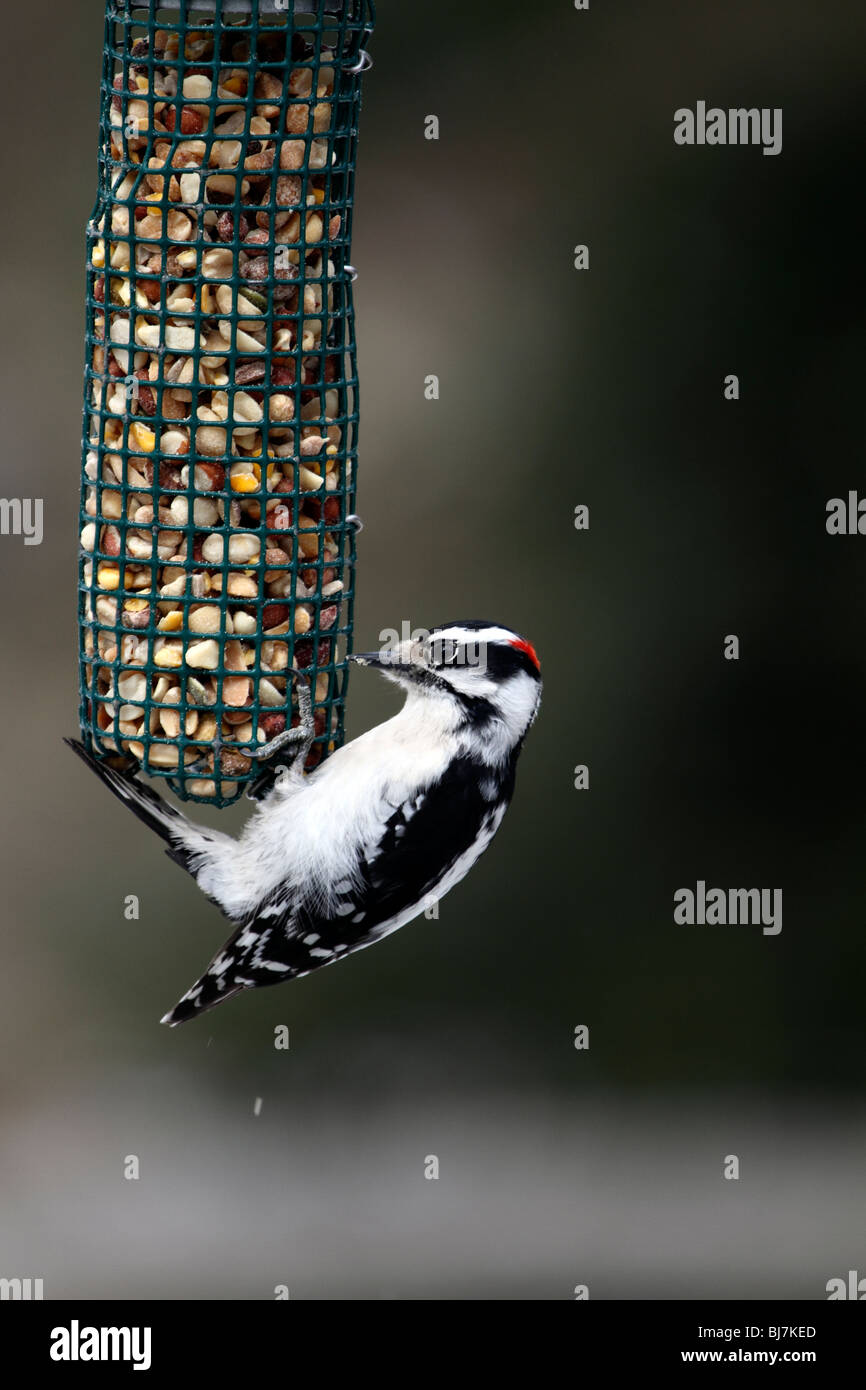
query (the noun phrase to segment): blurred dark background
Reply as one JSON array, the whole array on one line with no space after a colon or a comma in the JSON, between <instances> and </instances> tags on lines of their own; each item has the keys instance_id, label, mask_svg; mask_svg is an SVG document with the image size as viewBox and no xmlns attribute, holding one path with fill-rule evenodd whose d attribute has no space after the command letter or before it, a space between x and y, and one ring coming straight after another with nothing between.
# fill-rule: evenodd
<instances>
[{"instance_id":1,"label":"blurred dark background","mask_svg":"<svg viewBox=\"0 0 866 1390\"><path fill-rule=\"evenodd\" d=\"M826 499L862 487L863 253L856 194L866 167L862 116L866 15L855 2L598 3L578 14L567 0L380 3L362 115L354 241L361 380L357 647L377 645L380 629L474 615L507 622L530 636L543 658L546 699L522 760L516 801L492 850L440 911L332 970L245 997L173 1033L157 1024L228 934L215 909L61 746L76 727L76 529L83 332L84 226L93 204L103 4L93 0L11 10L4 20L2 295L3 496L45 498L45 543L2 537L3 923L0 1171L0 1276L44 1277L46 1297L270 1298L281 1283L297 1298L569 1297L580 1282L596 1297L817 1297L828 1279L864 1265L863 751L861 744L866 539L826 536ZM674 925L673 891L696 883L784 889L784 931ZM784 108L783 149L676 147L672 113L697 103ZM397 709L397 692L359 671L348 697L351 734ZM740 662L722 660L725 634L740 636ZM572 269L575 244L590 245L590 271ZM725 1155L739 1155L740 1182L722 1180ZM740 376L740 402L722 399L726 374ZM140 895L141 920L124 920L124 895ZM590 790L573 790L575 764L589 764ZM577 503L591 507L589 532L572 528ZM140 1156L140 1181L123 1180L125 1155ZM275 1025L291 1028L291 1050L274 1051ZM425 115L440 117L440 141L424 140ZM574 1050L576 1025L590 1027L590 1050ZM440 400L423 398L429 373L440 376ZM439 1182L423 1178L429 1154L440 1158Z\"/></svg>"}]
</instances>

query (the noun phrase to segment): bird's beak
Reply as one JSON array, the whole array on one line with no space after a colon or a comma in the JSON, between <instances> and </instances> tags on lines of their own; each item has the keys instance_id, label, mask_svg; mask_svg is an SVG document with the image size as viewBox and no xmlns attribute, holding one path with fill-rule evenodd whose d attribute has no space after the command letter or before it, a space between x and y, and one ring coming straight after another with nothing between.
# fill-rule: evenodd
<instances>
[{"instance_id":1,"label":"bird's beak","mask_svg":"<svg viewBox=\"0 0 866 1390\"><path fill-rule=\"evenodd\" d=\"M402 659L399 655L385 651L352 654L348 659L356 664L391 671L406 671L412 669L413 663Z\"/></svg>"},{"instance_id":2,"label":"bird's beak","mask_svg":"<svg viewBox=\"0 0 866 1390\"><path fill-rule=\"evenodd\" d=\"M406 640L392 645L384 645L376 651L357 653L350 658L354 663L376 669L387 679L404 686L415 682L420 672L421 666L418 659L420 645L410 640Z\"/></svg>"}]
</instances>

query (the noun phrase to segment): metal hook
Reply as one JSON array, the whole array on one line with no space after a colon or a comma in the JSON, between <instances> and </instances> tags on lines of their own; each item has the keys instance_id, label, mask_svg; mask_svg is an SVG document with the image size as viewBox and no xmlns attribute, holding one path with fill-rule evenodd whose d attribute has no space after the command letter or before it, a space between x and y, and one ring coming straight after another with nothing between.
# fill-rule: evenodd
<instances>
[{"instance_id":1,"label":"metal hook","mask_svg":"<svg viewBox=\"0 0 866 1390\"><path fill-rule=\"evenodd\" d=\"M358 59L356 63L352 65L344 65L344 71L353 75L358 75L373 68L373 60L369 53L363 48L359 50Z\"/></svg>"},{"instance_id":2,"label":"metal hook","mask_svg":"<svg viewBox=\"0 0 866 1390\"><path fill-rule=\"evenodd\" d=\"M358 277L358 271L353 265L346 263L344 266L344 271L348 276L350 283L354 283Z\"/></svg>"},{"instance_id":3,"label":"metal hook","mask_svg":"<svg viewBox=\"0 0 866 1390\"><path fill-rule=\"evenodd\" d=\"M356 514L351 514L346 516L345 524L352 527L356 534L359 534L364 528L364 524L361 517Z\"/></svg>"}]
</instances>

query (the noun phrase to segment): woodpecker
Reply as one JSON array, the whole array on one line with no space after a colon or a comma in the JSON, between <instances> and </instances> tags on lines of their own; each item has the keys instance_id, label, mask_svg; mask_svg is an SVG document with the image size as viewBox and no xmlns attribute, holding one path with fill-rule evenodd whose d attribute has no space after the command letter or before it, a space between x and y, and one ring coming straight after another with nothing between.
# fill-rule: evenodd
<instances>
[{"instance_id":1,"label":"woodpecker","mask_svg":"<svg viewBox=\"0 0 866 1390\"><path fill-rule=\"evenodd\" d=\"M541 701L540 661L530 643L507 627L472 619L451 623L379 651L353 655L354 663L376 669L407 692L401 712L341 748L308 775L302 771L314 734L309 683L299 684L300 726L277 736L258 756L280 753L283 765L265 777L268 788L238 839L195 824L134 777L118 773L75 740L66 741L113 792L168 844L167 854L186 869L236 928L205 972L161 1021L175 1027L245 990L300 977L377 942L423 912L463 879L497 832L513 794L517 759Z\"/></svg>"}]
</instances>

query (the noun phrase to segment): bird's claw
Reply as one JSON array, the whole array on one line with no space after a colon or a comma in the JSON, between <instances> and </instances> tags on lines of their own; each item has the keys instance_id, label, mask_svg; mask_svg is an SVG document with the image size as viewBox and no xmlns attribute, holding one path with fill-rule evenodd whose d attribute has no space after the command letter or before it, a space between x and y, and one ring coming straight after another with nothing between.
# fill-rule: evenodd
<instances>
[{"instance_id":1,"label":"bird's claw","mask_svg":"<svg viewBox=\"0 0 866 1390\"><path fill-rule=\"evenodd\" d=\"M259 775L246 788L246 798L253 801L261 801L277 782L281 782L289 774L303 768L315 735L310 680L305 674L294 672L298 685L299 724L295 727L288 727L261 747L247 750L247 756L259 762L266 762L290 748L294 750L288 762L281 760L277 766L263 768Z\"/></svg>"}]
</instances>

